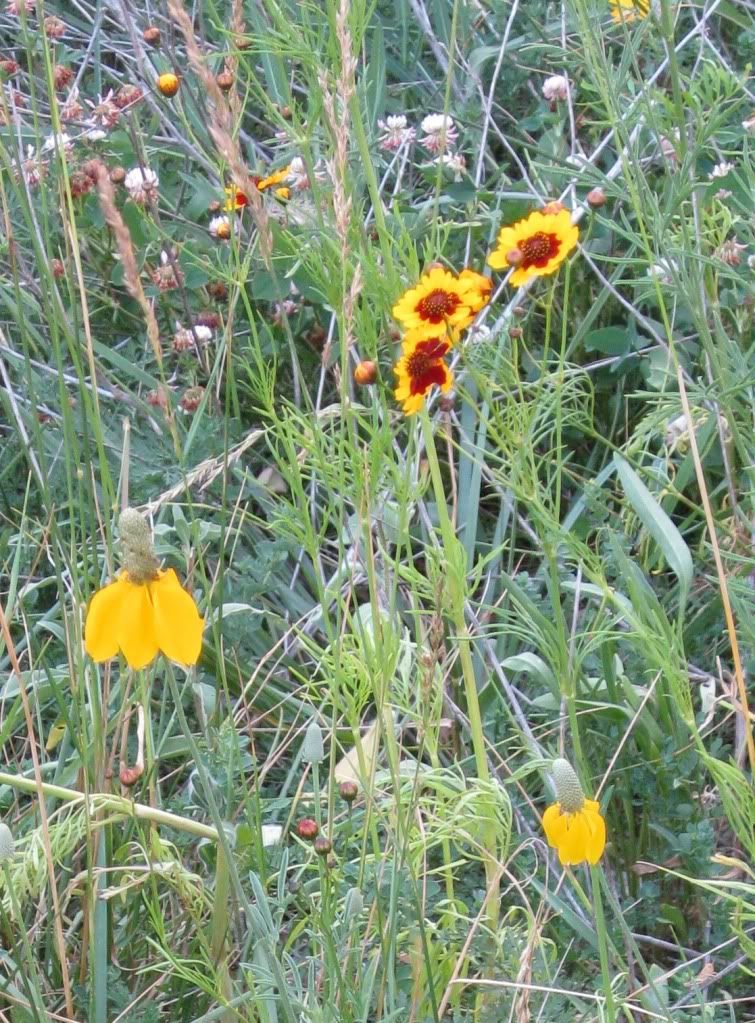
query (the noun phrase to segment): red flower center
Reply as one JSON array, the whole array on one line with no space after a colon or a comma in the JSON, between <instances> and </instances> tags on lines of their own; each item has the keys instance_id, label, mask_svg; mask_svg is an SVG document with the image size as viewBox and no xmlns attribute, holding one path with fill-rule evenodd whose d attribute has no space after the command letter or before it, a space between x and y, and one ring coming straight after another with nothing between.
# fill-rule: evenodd
<instances>
[{"instance_id":1,"label":"red flower center","mask_svg":"<svg viewBox=\"0 0 755 1023\"><path fill-rule=\"evenodd\" d=\"M419 301L416 307L416 311L422 319L438 325L446 316L450 316L462 302L459 296L438 287L430 292Z\"/></svg>"},{"instance_id":2,"label":"red flower center","mask_svg":"<svg viewBox=\"0 0 755 1023\"><path fill-rule=\"evenodd\" d=\"M554 234L547 234L543 232L538 232L517 244L524 257L521 266L524 270L533 266L541 269L554 257L558 254L560 246L558 237Z\"/></svg>"},{"instance_id":3,"label":"red flower center","mask_svg":"<svg viewBox=\"0 0 755 1023\"><path fill-rule=\"evenodd\" d=\"M412 395L425 394L433 384L441 385L445 382L446 376L442 358L449 349L449 345L446 339L432 338L417 345L416 349L407 357L406 364L407 373L410 379L410 391Z\"/></svg>"}]
</instances>

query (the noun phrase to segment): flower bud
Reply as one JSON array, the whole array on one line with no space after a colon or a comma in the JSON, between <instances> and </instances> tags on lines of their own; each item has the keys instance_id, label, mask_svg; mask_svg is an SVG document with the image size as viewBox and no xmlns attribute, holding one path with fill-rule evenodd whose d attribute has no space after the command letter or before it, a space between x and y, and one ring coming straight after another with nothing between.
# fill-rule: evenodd
<instances>
[{"instance_id":1,"label":"flower bud","mask_svg":"<svg viewBox=\"0 0 755 1023\"><path fill-rule=\"evenodd\" d=\"M158 91L164 96L170 98L174 97L178 91L179 87L179 77L173 73L164 73L159 76L156 83Z\"/></svg>"},{"instance_id":2,"label":"flower bud","mask_svg":"<svg viewBox=\"0 0 755 1023\"><path fill-rule=\"evenodd\" d=\"M310 763L320 763L325 757L322 731L317 722L313 722L307 728L303 744L302 755L304 761Z\"/></svg>"},{"instance_id":3,"label":"flower bud","mask_svg":"<svg viewBox=\"0 0 755 1023\"><path fill-rule=\"evenodd\" d=\"M297 824L296 828L298 836L302 839L308 841L314 841L318 834L319 830L317 823L313 818L302 818Z\"/></svg>"},{"instance_id":4,"label":"flower bud","mask_svg":"<svg viewBox=\"0 0 755 1023\"><path fill-rule=\"evenodd\" d=\"M355 368L353 376L356 384L360 386L368 386L374 384L377 378L378 372L377 366L375 362L370 360L365 360L359 362Z\"/></svg>"},{"instance_id":5,"label":"flower bud","mask_svg":"<svg viewBox=\"0 0 755 1023\"><path fill-rule=\"evenodd\" d=\"M520 249L515 248L506 254L506 261L510 266L515 267L520 266L524 259L524 255Z\"/></svg>"},{"instance_id":6,"label":"flower bud","mask_svg":"<svg viewBox=\"0 0 755 1023\"><path fill-rule=\"evenodd\" d=\"M520 339L523 335L523 329L518 326L511 326L508 331L510 337L516 339Z\"/></svg>"},{"instance_id":7,"label":"flower bud","mask_svg":"<svg viewBox=\"0 0 755 1023\"><path fill-rule=\"evenodd\" d=\"M350 804L354 802L358 795L359 790L356 782L349 780L345 780L339 786L339 794L344 801Z\"/></svg>"},{"instance_id":8,"label":"flower bud","mask_svg":"<svg viewBox=\"0 0 755 1023\"><path fill-rule=\"evenodd\" d=\"M577 775L570 763L561 757L553 761L552 770L552 775L555 787L557 800L563 812L570 813L578 812L584 805L585 799L581 784Z\"/></svg>"},{"instance_id":9,"label":"flower bud","mask_svg":"<svg viewBox=\"0 0 755 1023\"><path fill-rule=\"evenodd\" d=\"M0 864L6 863L13 857L15 850L15 842L11 830L4 822L0 822Z\"/></svg>"},{"instance_id":10,"label":"flower bud","mask_svg":"<svg viewBox=\"0 0 755 1023\"><path fill-rule=\"evenodd\" d=\"M216 82L221 91L226 92L230 91L234 83L234 75L229 71L223 71L216 76Z\"/></svg>"},{"instance_id":11,"label":"flower bud","mask_svg":"<svg viewBox=\"0 0 755 1023\"><path fill-rule=\"evenodd\" d=\"M586 200L591 209L598 209L605 205L607 201L606 193L599 187L595 187L589 191L586 197Z\"/></svg>"},{"instance_id":12,"label":"flower bud","mask_svg":"<svg viewBox=\"0 0 755 1023\"><path fill-rule=\"evenodd\" d=\"M313 847L317 855L324 857L328 856L332 850L332 844L329 838L323 835L320 835L315 839Z\"/></svg>"},{"instance_id":13,"label":"flower bud","mask_svg":"<svg viewBox=\"0 0 755 1023\"><path fill-rule=\"evenodd\" d=\"M118 185L124 182L126 175L125 168L119 165L117 165L110 170L109 175L110 181L114 184Z\"/></svg>"},{"instance_id":14,"label":"flower bud","mask_svg":"<svg viewBox=\"0 0 755 1023\"><path fill-rule=\"evenodd\" d=\"M148 45L156 47L160 45L161 37L160 29L156 26L150 25L143 31L143 39Z\"/></svg>"},{"instance_id":15,"label":"flower bud","mask_svg":"<svg viewBox=\"0 0 755 1023\"><path fill-rule=\"evenodd\" d=\"M131 767L122 762L119 768L119 778L121 785L128 788L134 785L144 773L144 769L143 765L136 764L135 766Z\"/></svg>"},{"instance_id":16,"label":"flower bud","mask_svg":"<svg viewBox=\"0 0 755 1023\"><path fill-rule=\"evenodd\" d=\"M541 212L546 215L556 215L567 208L558 200L553 200L546 203L542 208Z\"/></svg>"}]
</instances>

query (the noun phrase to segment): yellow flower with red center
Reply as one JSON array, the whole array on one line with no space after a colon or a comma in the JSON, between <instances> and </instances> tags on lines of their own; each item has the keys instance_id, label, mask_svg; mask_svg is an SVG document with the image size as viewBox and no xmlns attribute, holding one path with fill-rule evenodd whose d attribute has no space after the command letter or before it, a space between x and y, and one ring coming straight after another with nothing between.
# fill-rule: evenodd
<instances>
[{"instance_id":1,"label":"yellow flower with red center","mask_svg":"<svg viewBox=\"0 0 755 1023\"><path fill-rule=\"evenodd\" d=\"M145 668L160 651L169 659L184 665L196 665L201 651L204 622L191 595L182 587L173 569L161 570L154 555L148 524L138 512L128 509L121 514L119 522L124 568L116 580L96 592L90 601L85 622L84 640L86 652L97 662L108 660L121 652L132 669Z\"/></svg>"},{"instance_id":2,"label":"yellow flower with red center","mask_svg":"<svg viewBox=\"0 0 755 1023\"><path fill-rule=\"evenodd\" d=\"M422 276L417 285L407 290L392 309L393 316L400 322L413 340L436 337L444 332L469 326L479 306L481 287L477 279L481 276L474 274L475 280L464 279L439 266L434 266Z\"/></svg>"},{"instance_id":3,"label":"yellow flower with red center","mask_svg":"<svg viewBox=\"0 0 755 1023\"><path fill-rule=\"evenodd\" d=\"M536 211L513 225L501 229L497 241L497 245L488 258L489 265L496 269L514 269L509 282L517 288L535 277L548 275L555 272L577 243L579 234L578 227L571 222L571 213L564 207L556 212Z\"/></svg>"},{"instance_id":4,"label":"yellow flower with red center","mask_svg":"<svg viewBox=\"0 0 755 1023\"><path fill-rule=\"evenodd\" d=\"M428 393L436 385L444 393L448 392L453 385L453 373L443 359L452 346L452 339L447 336L436 336L427 338L418 337L405 339L402 356L394 367L394 372L398 378L395 394L396 400L403 404L403 411L407 416L415 414L421 409Z\"/></svg>"},{"instance_id":5,"label":"yellow flower with red center","mask_svg":"<svg viewBox=\"0 0 755 1023\"><path fill-rule=\"evenodd\" d=\"M597 801L586 799L577 775L569 762L560 758L553 762L552 773L558 801L546 809L542 821L549 845L557 850L562 865L576 865L586 861L592 865L597 864L603 853L606 841L605 823Z\"/></svg>"},{"instance_id":6,"label":"yellow flower with red center","mask_svg":"<svg viewBox=\"0 0 755 1023\"><path fill-rule=\"evenodd\" d=\"M609 6L612 18L614 22L619 23L623 22L630 23L635 21L644 19L648 16L650 9L650 0L609 0Z\"/></svg>"},{"instance_id":7,"label":"yellow flower with red center","mask_svg":"<svg viewBox=\"0 0 755 1023\"><path fill-rule=\"evenodd\" d=\"M291 168L287 166L266 177L254 175L250 178L259 192L263 192L273 187L275 196L282 200L288 200L291 190L287 187L274 187L287 179ZM225 212L234 212L248 205L248 199L244 192L234 186L225 187L226 201L224 206Z\"/></svg>"}]
</instances>

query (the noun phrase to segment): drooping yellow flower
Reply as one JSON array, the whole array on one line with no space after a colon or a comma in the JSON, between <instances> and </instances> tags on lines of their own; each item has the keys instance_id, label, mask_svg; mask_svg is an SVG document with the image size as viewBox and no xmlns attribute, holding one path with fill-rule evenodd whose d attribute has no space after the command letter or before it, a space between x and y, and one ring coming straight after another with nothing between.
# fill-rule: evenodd
<instances>
[{"instance_id":1,"label":"drooping yellow flower","mask_svg":"<svg viewBox=\"0 0 755 1023\"><path fill-rule=\"evenodd\" d=\"M394 372L398 378L395 394L396 400L402 403L404 413L408 416L413 415L421 409L427 395L433 386L439 386L443 393L448 392L453 385L453 373L443 359L451 347L451 339L447 336L427 338L418 338L404 342L403 355L394 367Z\"/></svg>"},{"instance_id":2,"label":"drooping yellow flower","mask_svg":"<svg viewBox=\"0 0 755 1023\"><path fill-rule=\"evenodd\" d=\"M556 271L577 243L579 234L578 227L572 224L570 211L561 207L557 212L535 211L513 225L501 229L497 241L497 245L488 258L489 265L496 269L516 268L509 279L512 286L519 287L534 277L548 275Z\"/></svg>"},{"instance_id":3,"label":"drooping yellow flower","mask_svg":"<svg viewBox=\"0 0 755 1023\"><path fill-rule=\"evenodd\" d=\"M552 774L558 801L546 809L542 821L549 845L557 850L562 865L576 865L586 861L593 866L599 861L605 848L606 838L605 824L598 801L586 799L577 775L569 762L560 758L553 762Z\"/></svg>"},{"instance_id":4,"label":"drooping yellow flower","mask_svg":"<svg viewBox=\"0 0 755 1023\"><path fill-rule=\"evenodd\" d=\"M287 186L275 187L288 178L291 166L287 166L266 177L255 175L251 176L251 180L259 192L263 192L272 188L275 196L281 200L287 200L290 196L290 190ZM226 212L235 212L248 205L248 199L244 192L235 186L229 186L225 188L226 200L224 207Z\"/></svg>"},{"instance_id":5,"label":"drooping yellow flower","mask_svg":"<svg viewBox=\"0 0 755 1023\"><path fill-rule=\"evenodd\" d=\"M463 280L444 268L436 265L424 274L416 286L407 290L392 309L393 316L402 324L412 339L424 339L437 337L444 331L468 326L479 308L480 284L467 278Z\"/></svg>"},{"instance_id":6,"label":"drooping yellow flower","mask_svg":"<svg viewBox=\"0 0 755 1023\"><path fill-rule=\"evenodd\" d=\"M124 568L118 578L95 593L87 610L84 639L86 652L97 662L108 660L121 652L132 669L146 667L160 651L169 659L185 665L196 665L201 649L204 623L191 596L181 585L173 569L161 570L154 555L147 523L139 513L129 509L122 513L119 521Z\"/></svg>"},{"instance_id":7,"label":"drooping yellow flower","mask_svg":"<svg viewBox=\"0 0 755 1023\"><path fill-rule=\"evenodd\" d=\"M467 301L471 303L472 312L476 313L480 310L489 302L492 291L492 281L487 277L469 268L464 268L459 275L459 281L470 286L466 293Z\"/></svg>"},{"instance_id":8,"label":"drooping yellow flower","mask_svg":"<svg viewBox=\"0 0 755 1023\"><path fill-rule=\"evenodd\" d=\"M609 6L612 18L614 22L619 23L623 22L628 23L647 18L650 10L650 0L609 0Z\"/></svg>"},{"instance_id":9,"label":"drooping yellow flower","mask_svg":"<svg viewBox=\"0 0 755 1023\"><path fill-rule=\"evenodd\" d=\"M171 98L177 94L180 83L179 77L173 73L163 73L157 78L156 83L158 91L164 96Z\"/></svg>"}]
</instances>

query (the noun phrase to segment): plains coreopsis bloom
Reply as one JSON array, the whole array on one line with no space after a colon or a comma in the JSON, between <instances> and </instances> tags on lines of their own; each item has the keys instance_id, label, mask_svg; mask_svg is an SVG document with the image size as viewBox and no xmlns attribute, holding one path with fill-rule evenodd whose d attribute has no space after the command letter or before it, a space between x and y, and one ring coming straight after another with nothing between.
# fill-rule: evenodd
<instances>
[{"instance_id":1,"label":"plains coreopsis bloom","mask_svg":"<svg viewBox=\"0 0 755 1023\"><path fill-rule=\"evenodd\" d=\"M570 210L562 208L556 212L536 211L513 225L502 229L499 234L496 248L488 257L488 264L496 269L515 268L509 282L516 287L522 286L534 277L548 275L556 271L577 243L579 233L577 226L572 224Z\"/></svg>"},{"instance_id":2,"label":"plains coreopsis bloom","mask_svg":"<svg viewBox=\"0 0 755 1023\"><path fill-rule=\"evenodd\" d=\"M385 151L395 151L415 140L416 130L409 125L406 115L389 115L385 120L379 119L377 123L380 131L378 142L379 148Z\"/></svg>"},{"instance_id":3,"label":"plains coreopsis bloom","mask_svg":"<svg viewBox=\"0 0 755 1023\"><path fill-rule=\"evenodd\" d=\"M735 164L724 160L714 166L708 176L709 180L713 180L724 177L731 171L735 169Z\"/></svg>"},{"instance_id":4,"label":"plains coreopsis bloom","mask_svg":"<svg viewBox=\"0 0 755 1023\"><path fill-rule=\"evenodd\" d=\"M135 167L128 171L124 180L124 185L131 199L138 204L143 205L156 199L159 179L156 173L149 168Z\"/></svg>"},{"instance_id":5,"label":"plains coreopsis bloom","mask_svg":"<svg viewBox=\"0 0 755 1023\"><path fill-rule=\"evenodd\" d=\"M650 11L650 0L609 0L609 6L612 18L617 23L625 22L629 23L646 18Z\"/></svg>"},{"instance_id":6,"label":"plains coreopsis bloom","mask_svg":"<svg viewBox=\"0 0 755 1023\"><path fill-rule=\"evenodd\" d=\"M173 569L161 570L154 554L149 527L144 517L135 511L128 509L121 514L119 523L124 569L116 580L95 593L88 607L85 626L85 650L95 661L100 662L110 659L120 651L131 668L138 669L147 666L160 651L169 659L185 665L195 665L201 652L203 621L192 597L181 585Z\"/></svg>"},{"instance_id":7,"label":"plains coreopsis bloom","mask_svg":"<svg viewBox=\"0 0 755 1023\"><path fill-rule=\"evenodd\" d=\"M393 308L392 313L414 339L438 336L448 329L462 328L469 325L480 306L476 305L479 289L477 283L467 278L458 277L441 266L434 266L423 275L417 285L407 290Z\"/></svg>"},{"instance_id":8,"label":"plains coreopsis bloom","mask_svg":"<svg viewBox=\"0 0 755 1023\"><path fill-rule=\"evenodd\" d=\"M549 845L557 850L562 865L576 865L586 861L592 865L596 864L602 856L606 841L605 823L597 801L586 799L577 775L569 762L560 758L553 762L552 774L556 790L557 802L547 808L543 816L543 825Z\"/></svg>"},{"instance_id":9,"label":"plains coreopsis bloom","mask_svg":"<svg viewBox=\"0 0 755 1023\"><path fill-rule=\"evenodd\" d=\"M465 296L473 313L477 313L488 303L492 290L492 281L487 277L469 268L464 268L459 275L459 281L469 286Z\"/></svg>"},{"instance_id":10,"label":"plains coreopsis bloom","mask_svg":"<svg viewBox=\"0 0 755 1023\"><path fill-rule=\"evenodd\" d=\"M394 367L394 372L398 378L395 394L396 400L402 403L404 412L407 416L415 414L422 408L426 397L433 386L438 386L443 393L449 391L453 382L453 373L443 359L451 347L451 339L447 336L441 336L405 341L402 356Z\"/></svg>"},{"instance_id":11,"label":"plains coreopsis bloom","mask_svg":"<svg viewBox=\"0 0 755 1023\"><path fill-rule=\"evenodd\" d=\"M427 116L422 120L421 127L424 134L421 140L422 145L431 152L438 154L450 149L458 137L458 133L452 118L446 114L432 114Z\"/></svg>"}]
</instances>

